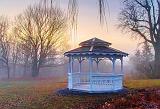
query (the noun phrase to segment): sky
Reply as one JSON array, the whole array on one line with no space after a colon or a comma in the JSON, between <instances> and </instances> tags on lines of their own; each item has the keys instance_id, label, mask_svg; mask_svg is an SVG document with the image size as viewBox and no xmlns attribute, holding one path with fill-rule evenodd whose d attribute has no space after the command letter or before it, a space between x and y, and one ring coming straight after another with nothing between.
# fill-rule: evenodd
<instances>
[{"instance_id":1,"label":"sky","mask_svg":"<svg viewBox=\"0 0 160 109\"><path fill-rule=\"evenodd\" d=\"M137 47L137 43L139 43L141 42L133 39L131 39L130 34L124 33L122 33L120 29L117 28L118 22L118 17L120 10L122 7L122 5L121 0L108 0L109 8L107 15L107 25L108 29L100 25L98 13L98 6L97 1L99 0L79 0L79 8L78 27L78 37L76 42L77 46L79 42L95 37L99 38L108 42L112 43L112 47L121 50L130 54L133 54L135 51ZM30 5L34 5L35 3L41 1L39 0L0 0L0 15L4 15L9 17L12 19L14 19L14 17L21 13ZM69 0L57 0L58 2L57 3L58 5L60 1L60 6L64 11L67 7L67 1Z\"/></svg>"}]
</instances>

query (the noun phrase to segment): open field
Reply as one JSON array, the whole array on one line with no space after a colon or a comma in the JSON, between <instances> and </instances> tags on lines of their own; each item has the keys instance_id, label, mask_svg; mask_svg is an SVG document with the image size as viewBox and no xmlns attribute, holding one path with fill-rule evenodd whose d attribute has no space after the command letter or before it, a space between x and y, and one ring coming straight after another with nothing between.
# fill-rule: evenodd
<instances>
[{"instance_id":1,"label":"open field","mask_svg":"<svg viewBox=\"0 0 160 109\"><path fill-rule=\"evenodd\" d=\"M157 79L156 81L156 79L152 80L151 80L147 79L149 80L126 80L125 82L125 86L129 88L134 88L138 89L145 88L154 88L152 87L157 88L159 87L160 89L160 80Z\"/></svg>"},{"instance_id":2,"label":"open field","mask_svg":"<svg viewBox=\"0 0 160 109\"><path fill-rule=\"evenodd\" d=\"M24 81L20 80L16 81L15 80L11 81L1 81L0 84L0 109L72 109L106 109L108 108L113 109L120 106L123 109L126 107L130 107L135 108L141 105L143 107L139 108L142 109L146 102L150 107L152 106L153 108L160 106L160 87L160 80L134 80L126 81L124 85L130 88L135 88L131 90L126 94L110 94L88 95L60 95L56 94L56 91L60 89L64 89L66 87L66 83L62 82L55 82L54 79L49 78L51 79L49 79L25 80ZM147 102L152 102L150 101L154 102L152 104L148 104ZM143 101L143 103L141 102L137 102L139 101Z\"/></svg>"}]
</instances>

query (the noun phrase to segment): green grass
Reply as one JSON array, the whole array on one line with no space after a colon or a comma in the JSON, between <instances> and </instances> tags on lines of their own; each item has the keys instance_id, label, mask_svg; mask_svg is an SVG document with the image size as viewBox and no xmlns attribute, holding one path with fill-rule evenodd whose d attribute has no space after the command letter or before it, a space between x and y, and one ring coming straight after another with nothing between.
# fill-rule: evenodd
<instances>
[{"instance_id":1,"label":"green grass","mask_svg":"<svg viewBox=\"0 0 160 109\"><path fill-rule=\"evenodd\" d=\"M66 87L66 83L58 83L53 80L55 79L49 78L51 79L41 80L29 80L21 81L23 80L15 81L1 81L0 84L0 109L64 109L77 108L83 107L83 109L87 109L91 106L95 107L100 104L106 102L104 101L110 100L114 97L117 97L117 95L92 95L94 96L88 95L79 96L77 95L70 95L66 96L56 95L55 93L58 89L62 89ZM160 87L160 80L127 80L126 82L125 80L125 85L129 88L136 88L134 89L153 87Z\"/></svg>"},{"instance_id":2,"label":"green grass","mask_svg":"<svg viewBox=\"0 0 160 109\"><path fill-rule=\"evenodd\" d=\"M147 80L126 80L125 82L125 86L129 88L135 88L135 89L140 88L144 88L157 87L155 88L159 87L160 89L160 80L156 79L158 80L154 79L156 80L152 79L154 80L149 79Z\"/></svg>"}]
</instances>

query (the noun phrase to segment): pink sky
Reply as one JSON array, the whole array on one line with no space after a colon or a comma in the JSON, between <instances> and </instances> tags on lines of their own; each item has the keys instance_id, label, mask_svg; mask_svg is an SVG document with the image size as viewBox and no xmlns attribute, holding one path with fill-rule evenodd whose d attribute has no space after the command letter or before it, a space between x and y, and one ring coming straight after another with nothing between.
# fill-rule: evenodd
<instances>
[{"instance_id":1,"label":"pink sky","mask_svg":"<svg viewBox=\"0 0 160 109\"><path fill-rule=\"evenodd\" d=\"M108 0L110 9L110 17L108 13L107 17L108 27L108 32L106 28L102 28L99 23L97 6L96 1L97 0L79 0L80 8L79 6L80 13L79 13L78 32L78 37L76 42L77 44L82 41L86 40L90 38L96 37L107 41L112 43L112 47L114 47L130 54L133 54L137 46L137 42L141 42L140 41L136 41L131 39L129 34L125 34L120 31L122 30L118 30L116 25L118 24L118 14L120 11L121 5L120 1L122 0ZM1 15L5 15L10 17L14 20L14 16L18 15L20 13L29 5L33 4L40 0L0 0L0 11ZM61 5L60 5L64 10L67 6L67 1L69 0L62 0L60 1Z\"/></svg>"}]
</instances>

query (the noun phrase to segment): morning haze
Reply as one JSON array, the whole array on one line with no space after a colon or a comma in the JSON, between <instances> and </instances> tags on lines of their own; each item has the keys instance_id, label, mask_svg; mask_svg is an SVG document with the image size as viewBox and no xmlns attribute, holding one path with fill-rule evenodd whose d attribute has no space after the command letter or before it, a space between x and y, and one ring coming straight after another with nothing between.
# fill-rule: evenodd
<instances>
[{"instance_id":1,"label":"morning haze","mask_svg":"<svg viewBox=\"0 0 160 109\"><path fill-rule=\"evenodd\" d=\"M160 109L160 0L0 0L0 109Z\"/></svg>"}]
</instances>

